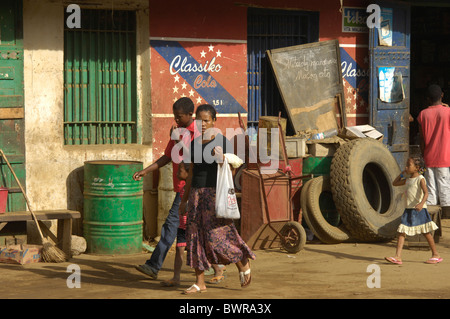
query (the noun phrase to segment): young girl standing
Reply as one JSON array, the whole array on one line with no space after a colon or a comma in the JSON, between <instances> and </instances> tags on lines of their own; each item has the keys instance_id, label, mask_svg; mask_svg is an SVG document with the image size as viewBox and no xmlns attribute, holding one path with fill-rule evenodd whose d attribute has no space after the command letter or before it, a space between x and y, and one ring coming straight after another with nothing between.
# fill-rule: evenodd
<instances>
[{"instance_id":1,"label":"young girl standing","mask_svg":"<svg viewBox=\"0 0 450 319\"><path fill-rule=\"evenodd\" d=\"M419 173L423 166L421 158L409 158L404 171L393 181L393 186L401 186L406 184L406 208L402 216L400 225L398 228L398 242L395 257L384 257L388 262L401 265L402 263L401 255L406 235L411 236L418 234L424 234L432 252L432 257L425 262L429 264L437 264L443 260L438 253L431 232L439 227L432 221L427 209L426 201L428 194L425 178Z\"/></svg>"}]
</instances>

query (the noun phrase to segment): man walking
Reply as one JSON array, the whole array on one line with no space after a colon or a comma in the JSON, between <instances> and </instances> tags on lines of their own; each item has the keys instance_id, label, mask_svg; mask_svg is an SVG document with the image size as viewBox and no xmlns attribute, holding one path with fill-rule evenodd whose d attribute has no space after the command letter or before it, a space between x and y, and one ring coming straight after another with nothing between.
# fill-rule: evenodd
<instances>
[{"instance_id":1,"label":"man walking","mask_svg":"<svg viewBox=\"0 0 450 319\"><path fill-rule=\"evenodd\" d=\"M427 204L430 205L450 206L450 108L443 105L442 101L443 95L441 88L437 85L431 85L428 89L428 96L430 104L427 108L421 111L417 119L420 125L421 147L423 153L426 168L425 175L429 193Z\"/></svg>"},{"instance_id":2,"label":"man walking","mask_svg":"<svg viewBox=\"0 0 450 319\"><path fill-rule=\"evenodd\" d=\"M172 161L173 169L173 183L176 194L173 204L163 225L161 231L161 238L156 247L151 257L145 264L136 266L136 269L149 276L153 279L157 279L158 272L161 268L166 256L176 237L179 224L179 214L178 212L181 200L180 193L184 187L185 181L179 180L177 176L178 168L181 158L175 161L172 157L172 150L178 141L171 139L168 143L164 153L157 161L141 171L137 172L133 175L133 179L138 180L149 173L156 170ZM195 123L193 119L194 105L191 99L184 97L176 101L173 105L173 112L175 121L178 128L186 128L189 132L188 136L183 136L182 141L188 146L194 137L194 131Z\"/></svg>"}]
</instances>

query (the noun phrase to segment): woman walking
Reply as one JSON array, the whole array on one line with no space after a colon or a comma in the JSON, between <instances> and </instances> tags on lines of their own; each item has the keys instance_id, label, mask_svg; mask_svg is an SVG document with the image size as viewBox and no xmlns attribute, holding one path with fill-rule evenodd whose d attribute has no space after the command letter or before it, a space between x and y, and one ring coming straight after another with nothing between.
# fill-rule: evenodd
<instances>
[{"instance_id":1,"label":"woman walking","mask_svg":"<svg viewBox=\"0 0 450 319\"><path fill-rule=\"evenodd\" d=\"M224 153L233 152L230 142L221 133L214 133L214 127L216 119L216 112L213 106L206 104L199 106L196 111L196 121L201 124L202 135L191 142L191 163L184 195L180 207L180 214L188 214L186 230L187 250L187 265L195 269L196 277L196 283L183 292L187 294L207 291L204 276L204 271L210 268L212 264L226 264L235 263L240 273L240 283L242 288L248 287L251 281L250 259L256 259L254 254L239 235L232 220L217 218L215 214L215 206L217 171L217 162L222 163Z\"/></svg>"}]
</instances>

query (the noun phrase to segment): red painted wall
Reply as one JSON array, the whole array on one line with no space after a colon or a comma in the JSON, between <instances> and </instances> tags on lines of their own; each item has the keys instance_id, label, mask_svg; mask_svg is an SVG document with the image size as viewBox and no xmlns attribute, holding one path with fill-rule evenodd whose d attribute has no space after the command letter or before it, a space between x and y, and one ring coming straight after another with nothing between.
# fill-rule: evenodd
<instances>
[{"instance_id":1,"label":"red painted wall","mask_svg":"<svg viewBox=\"0 0 450 319\"><path fill-rule=\"evenodd\" d=\"M204 98L211 93L205 88L199 92L196 82L200 74L189 77L177 79L171 64L179 54L181 60L186 56L199 64L209 61L215 56L215 62L221 66L220 72L210 72L217 84L221 85L228 95L217 99L219 115L217 126L225 132L226 127L238 127L237 110L244 114L247 109L247 62L246 51L247 25L247 7L252 6L271 9L320 11L319 29L320 41L338 38L341 48L341 59L343 71L347 118L347 125L368 124L368 71L369 67L368 44L368 33L342 32L343 15L340 11L340 0L311 1L285 0L244 1L240 4L233 0L209 1L202 0L184 1L168 0L164 1L150 0L150 13L151 65L153 129L154 134L153 143L155 159L163 153L169 134L169 129L173 122L172 116L172 102L183 93L192 98L196 107L202 103L213 103ZM343 4L347 7L359 7L364 8L371 2L360 0L346 0ZM231 105L234 110L226 110ZM220 99L225 105L220 105ZM215 47L210 51L209 46Z\"/></svg>"}]
</instances>

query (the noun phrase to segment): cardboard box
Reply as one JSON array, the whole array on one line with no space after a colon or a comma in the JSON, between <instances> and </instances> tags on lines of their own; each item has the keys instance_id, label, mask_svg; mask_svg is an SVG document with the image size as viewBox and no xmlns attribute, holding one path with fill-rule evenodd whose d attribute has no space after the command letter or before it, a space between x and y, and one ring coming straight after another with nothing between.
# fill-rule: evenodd
<instances>
[{"instance_id":1,"label":"cardboard box","mask_svg":"<svg viewBox=\"0 0 450 319\"><path fill-rule=\"evenodd\" d=\"M384 136L383 134L378 131L373 127L369 125L358 125L360 126L345 127L345 129L344 133L346 136L353 137L357 137L364 138L368 137L372 138L376 140L382 140Z\"/></svg>"},{"instance_id":2,"label":"cardboard box","mask_svg":"<svg viewBox=\"0 0 450 319\"><path fill-rule=\"evenodd\" d=\"M286 137L285 142L286 150L288 158L297 158L304 157L306 154L306 139L301 137Z\"/></svg>"},{"instance_id":3,"label":"cardboard box","mask_svg":"<svg viewBox=\"0 0 450 319\"><path fill-rule=\"evenodd\" d=\"M41 256L42 246L38 245L13 245L6 247L0 247L0 262L3 263L21 264L22 265L26 264L39 262L41 260Z\"/></svg>"},{"instance_id":4,"label":"cardboard box","mask_svg":"<svg viewBox=\"0 0 450 319\"><path fill-rule=\"evenodd\" d=\"M333 156L338 146L337 144L331 143L310 143L312 144L308 144L308 153L313 156L318 157L322 157Z\"/></svg>"},{"instance_id":5,"label":"cardboard box","mask_svg":"<svg viewBox=\"0 0 450 319\"><path fill-rule=\"evenodd\" d=\"M335 152L339 146L346 143L346 140L338 136L334 136L329 138L318 140L311 140L307 141L308 149L309 154L315 157L328 157L333 156Z\"/></svg>"}]
</instances>

